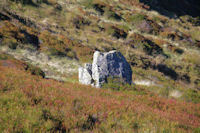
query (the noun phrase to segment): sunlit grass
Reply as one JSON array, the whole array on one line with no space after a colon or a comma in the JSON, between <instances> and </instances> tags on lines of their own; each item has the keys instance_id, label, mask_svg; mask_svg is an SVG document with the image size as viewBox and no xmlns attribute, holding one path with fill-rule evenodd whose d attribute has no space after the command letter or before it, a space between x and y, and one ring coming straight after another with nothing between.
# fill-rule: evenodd
<instances>
[{"instance_id":1,"label":"sunlit grass","mask_svg":"<svg viewBox=\"0 0 200 133\"><path fill-rule=\"evenodd\" d=\"M16 68L12 68L0 66L1 75L0 76L1 83L0 84L0 91L1 95L0 102L1 109L0 110L1 115L0 120L0 131L17 132L25 132L38 131L42 132L55 131L69 131L82 132L88 130L92 130L96 132L108 131L109 132L117 131L121 132L128 131L137 131L141 132L148 131L163 132L161 131L178 132L190 132L200 125L199 111L200 105L196 104L178 101L171 99L162 98L152 93L138 88L125 91L126 90L120 90L120 91L108 89L101 89L101 90L87 86L80 85L76 83L69 83L71 82L61 83L53 80L41 79L43 77L33 76L23 70ZM140 93L140 91L145 91L145 93Z\"/></svg>"}]
</instances>

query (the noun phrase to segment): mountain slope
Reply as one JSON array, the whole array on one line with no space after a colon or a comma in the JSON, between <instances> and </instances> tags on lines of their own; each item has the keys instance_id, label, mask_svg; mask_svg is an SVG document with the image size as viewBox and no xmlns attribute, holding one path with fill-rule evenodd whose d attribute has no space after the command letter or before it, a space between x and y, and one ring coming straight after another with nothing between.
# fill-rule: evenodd
<instances>
[{"instance_id":1,"label":"mountain slope","mask_svg":"<svg viewBox=\"0 0 200 133\"><path fill-rule=\"evenodd\" d=\"M116 130L127 131L137 130L140 132L148 131L157 132L162 132L160 127L166 128L166 132L193 132L199 126L200 78L200 26L198 2L191 0L189 7L187 0L181 2L177 1L167 1L109 0L36 0L4 0L0 2L0 56L2 79L0 86L2 90L1 94L7 99L10 94L15 93L11 100L13 99L19 90L22 100L15 104L21 107L23 103L23 99L30 100L29 96L24 90L29 88L28 83L33 88L38 82L38 87L42 89L34 93L40 94L39 99L45 97L43 91L48 92L56 99L61 98L63 103L70 106L76 106L76 92L81 95L81 105L86 104L85 110L81 112L79 106L80 115L69 110L69 114L75 117L72 121L72 125L67 125L68 115L57 116L61 110L57 113L54 109L59 107L56 102L51 111L54 116L45 116L42 127L39 127L40 120L36 120L36 127L29 118L25 119L20 117L21 113L19 110L19 118L25 121L29 121L26 127L19 124L16 128L28 130L30 124L34 130L39 130L43 131L52 130L67 131L68 129L73 131L84 131L91 130L103 132ZM114 83L109 83L104 87L108 90L97 90L93 88L78 85L77 75L78 67L86 62L91 62L94 51L98 50L103 52L115 49L120 51L131 65L133 72L133 81L136 86L118 86ZM125 110L125 104L120 112L120 116L114 119L121 105L114 106L114 104L123 102L137 107L140 102L142 112L138 111L135 107ZM32 101L25 104L28 106L27 115L33 114L36 112L29 112L29 108L33 108L39 110L40 114L35 114L38 119L44 114L49 115L49 111L46 112L39 107L32 105ZM91 105L86 102L95 99L94 107L98 106L102 101L108 110L103 110L104 105L98 107L104 111L93 110ZM56 91L61 91L66 95L70 92L70 94L75 103L66 100L64 95L60 96ZM15 128L13 126L16 119L13 119L10 129L7 124L8 132L12 132ZM102 113L112 113L111 117L103 119ZM23 79L26 88L20 89L22 84L18 79ZM5 116L13 118L12 111L9 105L10 113ZM89 110L93 112L87 113L83 120L81 116ZM2 107L6 108L7 104L4 103L2 98ZM47 79L45 79L33 76L31 75L39 75ZM44 100L40 106L44 105L49 100ZM14 89L11 92L6 90L10 87ZM136 97L136 102L128 100ZM100 114L100 118L98 118L91 116ZM6 117L5 124L10 123ZM8 55L13 56L10 62L11 57L7 58ZM42 86L48 84L46 89ZM97 100L92 96L97 95ZM47 110L52 106L47 105ZM106 106L111 104L111 109ZM55 79L58 81L48 80L48 79ZM29 83L24 79L31 80ZM61 116L67 120L60 119ZM6 110L2 110L4 115ZM5 121L0 118L0 122ZM6 129L2 127L2 130L6 131ZM36 95L36 104L38 100ZM153 120L155 123L151 124Z\"/></svg>"},{"instance_id":2,"label":"mountain slope","mask_svg":"<svg viewBox=\"0 0 200 133\"><path fill-rule=\"evenodd\" d=\"M156 10L162 14L167 15L173 15L173 14L178 16L182 16L187 15L195 17L200 17L200 2L197 0L166 0L168 1L160 0L142 0L140 1L148 5L153 9Z\"/></svg>"},{"instance_id":3,"label":"mountain slope","mask_svg":"<svg viewBox=\"0 0 200 133\"><path fill-rule=\"evenodd\" d=\"M125 91L120 91L105 89L97 89L75 83L66 82L64 83L49 79L44 79L39 75L33 75L24 69L23 62L14 59L8 56L3 56L1 53L0 68L1 75L0 76L1 83L0 84L0 117L0 131L3 132L91 132L89 131L98 132L149 132L147 131L156 132L186 132L199 131L200 121L199 113L200 104L189 103L172 99L163 98L146 90L129 86L128 89L124 86Z\"/></svg>"}]
</instances>

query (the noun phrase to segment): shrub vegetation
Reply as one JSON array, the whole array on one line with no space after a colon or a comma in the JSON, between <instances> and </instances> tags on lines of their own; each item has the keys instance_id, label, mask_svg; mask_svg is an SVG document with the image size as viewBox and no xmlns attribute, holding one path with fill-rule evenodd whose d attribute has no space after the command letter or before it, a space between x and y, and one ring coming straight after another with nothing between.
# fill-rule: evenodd
<instances>
[{"instance_id":1,"label":"shrub vegetation","mask_svg":"<svg viewBox=\"0 0 200 133\"><path fill-rule=\"evenodd\" d=\"M119 82L119 86L115 86L117 81L111 81L107 87L115 90L105 89L99 90L90 87L71 83L63 83L52 80L48 80L38 76L33 76L26 72L25 70L18 67L10 67L4 66L0 62L0 73L1 71L0 80L0 95L1 93L0 102L0 131L3 132L91 132L113 132L136 131L140 132L149 131L163 132L167 131L172 132L197 132L200 125L199 111L200 105L198 104L163 98L144 90L145 93L141 93L142 89L132 87L128 85L122 87ZM194 97L197 93L189 92ZM127 91L120 91L125 89Z\"/></svg>"}]
</instances>

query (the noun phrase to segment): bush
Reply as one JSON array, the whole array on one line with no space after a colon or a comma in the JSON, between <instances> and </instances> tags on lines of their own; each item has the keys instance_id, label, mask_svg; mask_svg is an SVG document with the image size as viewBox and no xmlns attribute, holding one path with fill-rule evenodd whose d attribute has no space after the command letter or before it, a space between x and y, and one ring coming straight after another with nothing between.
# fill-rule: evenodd
<instances>
[{"instance_id":1,"label":"bush","mask_svg":"<svg viewBox=\"0 0 200 133\"><path fill-rule=\"evenodd\" d=\"M19 44L15 42L11 42L9 45L9 48L14 49L16 49L18 45Z\"/></svg>"},{"instance_id":2,"label":"bush","mask_svg":"<svg viewBox=\"0 0 200 133\"><path fill-rule=\"evenodd\" d=\"M109 88L115 90L134 90L136 89L132 86L128 84L124 81L124 79L117 77L108 77L105 84L104 83L103 88Z\"/></svg>"},{"instance_id":3,"label":"bush","mask_svg":"<svg viewBox=\"0 0 200 133\"><path fill-rule=\"evenodd\" d=\"M200 128L195 128L197 129L194 129L193 133L200 133Z\"/></svg>"},{"instance_id":4,"label":"bush","mask_svg":"<svg viewBox=\"0 0 200 133\"><path fill-rule=\"evenodd\" d=\"M161 37L170 39L174 41L179 41L183 39L182 36L179 35L177 30L176 30L172 28L166 27L168 28L163 28L160 33L160 35Z\"/></svg>"},{"instance_id":5,"label":"bush","mask_svg":"<svg viewBox=\"0 0 200 133\"><path fill-rule=\"evenodd\" d=\"M66 56L66 54L65 53L58 50L54 48L50 48L49 51L50 55L62 57Z\"/></svg>"},{"instance_id":6,"label":"bush","mask_svg":"<svg viewBox=\"0 0 200 133\"><path fill-rule=\"evenodd\" d=\"M137 14L130 16L128 19L128 21L132 23L133 24L137 24L142 21L145 20L146 16L145 16L141 14Z\"/></svg>"},{"instance_id":7,"label":"bush","mask_svg":"<svg viewBox=\"0 0 200 133\"><path fill-rule=\"evenodd\" d=\"M8 39L9 38L4 38L6 39L3 39L2 45L6 45L7 46L11 49L16 49L18 45L18 43L16 39L12 38Z\"/></svg>"},{"instance_id":8,"label":"bush","mask_svg":"<svg viewBox=\"0 0 200 133\"><path fill-rule=\"evenodd\" d=\"M19 44L31 44L37 47L38 47L38 43L39 43L37 35L37 33L34 33L32 29L25 26L23 28L10 22L8 21L4 21L0 24L2 24L0 29L0 37L2 40L2 45L5 45L12 49L16 49ZM24 29L22 28L26 29L28 30L21 30Z\"/></svg>"},{"instance_id":9,"label":"bush","mask_svg":"<svg viewBox=\"0 0 200 133\"><path fill-rule=\"evenodd\" d=\"M83 5L87 8L92 8L93 6L93 1L95 0L84 0L83 3Z\"/></svg>"},{"instance_id":10,"label":"bush","mask_svg":"<svg viewBox=\"0 0 200 133\"><path fill-rule=\"evenodd\" d=\"M107 7L105 11L108 18L108 19L120 21L122 18L119 14L115 13L115 11L111 9L107 9Z\"/></svg>"},{"instance_id":11,"label":"bush","mask_svg":"<svg viewBox=\"0 0 200 133\"><path fill-rule=\"evenodd\" d=\"M159 31L160 33L161 26L160 26L155 22L151 20L144 20L142 21L136 25L137 29L141 31L141 32L148 33L156 35L158 35Z\"/></svg>"},{"instance_id":12,"label":"bush","mask_svg":"<svg viewBox=\"0 0 200 133\"><path fill-rule=\"evenodd\" d=\"M47 31L43 31L39 36L40 41L41 41L40 45L40 49L41 51L49 54L55 56L62 56L60 57L66 56L75 59L80 59L81 61L91 59L93 55L93 49L87 46L82 45L78 40L72 39L69 38L62 35L54 35L50 33Z\"/></svg>"},{"instance_id":13,"label":"bush","mask_svg":"<svg viewBox=\"0 0 200 133\"><path fill-rule=\"evenodd\" d=\"M5 54L1 54L0 52L0 60L7 60L8 58L9 57Z\"/></svg>"},{"instance_id":14,"label":"bush","mask_svg":"<svg viewBox=\"0 0 200 133\"><path fill-rule=\"evenodd\" d=\"M200 24L200 17L198 17L194 18L188 15L184 16L181 16L180 19L184 22L189 22L195 26L199 26Z\"/></svg>"},{"instance_id":15,"label":"bush","mask_svg":"<svg viewBox=\"0 0 200 133\"><path fill-rule=\"evenodd\" d=\"M33 1L31 0L9 0L17 3L26 4L33 4Z\"/></svg>"},{"instance_id":16,"label":"bush","mask_svg":"<svg viewBox=\"0 0 200 133\"><path fill-rule=\"evenodd\" d=\"M99 4L94 4L93 7L96 11L100 13L100 15L103 15L105 11L105 7L107 7L103 4L101 4L97 3Z\"/></svg>"},{"instance_id":17,"label":"bush","mask_svg":"<svg viewBox=\"0 0 200 133\"><path fill-rule=\"evenodd\" d=\"M9 0L16 3L24 4L22 5L27 5L38 6L38 5L43 3L54 6L56 9L61 10L62 10L62 9L61 5L58 4L56 0Z\"/></svg>"},{"instance_id":18,"label":"bush","mask_svg":"<svg viewBox=\"0 0 200 133\"><path fill-rule=\"evenodd\" d=\"M72 23L73 21L73 25L78 29L81 29L81 27L86 26L88 26L92 23L88 20L87 20L84 18L80 16L76 16L78 17L73 18Z\"/></svg>"},{"instance_id":19,"label":"bush","mask_svg":"<svg viewBox=\"0 0 200 133\"><path fill-rule=\"evenodd\" d=\"M110 26L110 28L109 26L107 30L108 34L110 34L114 37L118 39L123 38L121 39L126 39L128 34L127 31L128 33L127 29L123 29L124 27Z\"/></svg>"},{"instance_id":20,"label":"bush","mask_svg":"<svg viewBox=\"0 0 200 133\"><path fill-rule=\"evenodd\" d=\"M132 34L131 36L130 34L129 40L124 44L131 46L132 48L136 48L140 49L144 52L149 55L154 55L152 56L158 55L160 54L165 55L163 49L161 47L150 40L139 34Z\"/></svg>"},{"instance_id":21,"label":"bush","mask_svg":"<svg viewBox=\"0 0 200 133\"><path fill-rule=\"evenodd\" d=\"M45 78L45 73L38 67L36 67L30 64L28 64L25 66L25 70L29 72L33 75L41 76L41 77Z\"/></svg>"},{"instance_id":22,"label":"bush","mask_svg":"<svg viewBox=\"0 0 200 133\"><path fill-rule=\"evenodd\" d=\"M159 94L161 94L161 96L168 97L169 97L170 92L171 88L167 87L160 89Z\"/></svg>"},{"instance_id":23,"label":"bush","mask_svg":"<svg viewBox=\"0 0 200 133\"><path fill-rule=\"evenodd\" d=\"M42 32L39 36L39 40L40 39L42 43L40 43L40 50L44 52L50 52L51 55L57 55L62 56L66 55L66 50L68 47L62 38L58 36L50 34L48 31L46 31Z\"/></svg>"},{"instance_id":24,"label":"bush","mask_svg":"<svg viewBox=\"0 0 200 133\"><path fill-rule=\"evenodd\" d=\"M185 92L184 96L188 102L189 101L195 103L200 103L200 92L195 90L189 89Z\"/></svg>"}]
</instances>

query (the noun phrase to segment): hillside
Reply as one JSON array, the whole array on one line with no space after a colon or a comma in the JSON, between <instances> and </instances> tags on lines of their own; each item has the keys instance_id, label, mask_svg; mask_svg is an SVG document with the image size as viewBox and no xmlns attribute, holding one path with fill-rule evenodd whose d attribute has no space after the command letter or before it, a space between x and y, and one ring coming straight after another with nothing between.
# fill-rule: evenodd
<instances>
[{"instance_id":1,"label":"hillside","mask_svg":"<svg viewBox=\"0 0 200 133\"><path fill-rule=\"evenodd\" d=\"M174 1L154 0L78 0L2 0L0 3L0 72L0 132L103 132L200 132L200 89L200 2L193 0ZM87 62L92 62L92 57L95 50L106 52L112 50L118 50L123 54L132 68L134 85L116 85L115 82L108 83L102 90L79 84L77 79L78 67Z\"/></svg>"}]
</instances>

